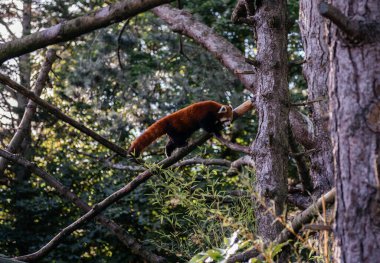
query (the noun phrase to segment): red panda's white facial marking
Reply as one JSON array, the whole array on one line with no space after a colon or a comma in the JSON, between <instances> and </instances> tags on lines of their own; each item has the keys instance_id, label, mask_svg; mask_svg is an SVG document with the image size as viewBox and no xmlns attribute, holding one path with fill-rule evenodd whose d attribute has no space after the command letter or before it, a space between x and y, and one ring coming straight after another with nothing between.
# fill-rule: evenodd
<instances>
[{"instance_id":1,"label":"red panda's white facial marking","mask_svg":"<svg viewBox=\"0 0 380 263\"><path fill-rule=\"evenodd\" d=\"M233 118L233 110L231 106L227 106L223 105L218 112L219 121L221 122L224 127L228 127L231 123Z\"/></svg>"}]
</instances>

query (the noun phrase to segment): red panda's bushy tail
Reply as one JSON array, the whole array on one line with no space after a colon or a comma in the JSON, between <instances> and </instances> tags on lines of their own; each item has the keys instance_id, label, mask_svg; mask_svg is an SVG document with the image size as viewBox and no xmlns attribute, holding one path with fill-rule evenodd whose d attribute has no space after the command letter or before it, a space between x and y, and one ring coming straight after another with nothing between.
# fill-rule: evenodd
<instances>
[{"instance_id":1,"label":"red panda's bushy tail","mask_svg":"<svg viewBox=\"0 0 380 263\"><path fill-rule=\"evenodd\" d=\"M142 151L152 143L160 137L166 133L165 130L164 123L159 121L148 127L138 138L137 138L133 141L129 149L128 148L128 153L133 155L137 157L138 156L139 156Z\"/></svg>"}]
</instances>

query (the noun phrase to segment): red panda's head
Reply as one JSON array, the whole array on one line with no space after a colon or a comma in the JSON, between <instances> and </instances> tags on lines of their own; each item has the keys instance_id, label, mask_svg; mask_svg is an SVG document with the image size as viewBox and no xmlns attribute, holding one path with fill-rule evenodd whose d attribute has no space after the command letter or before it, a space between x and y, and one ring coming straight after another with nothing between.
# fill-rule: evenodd
<instances>
[{"instance_id":1,"label":"red panda's head","mask_svg":"<svg viewBox=\"0 0 380 263\"><path fill-rule=\"evenodd\" d=\"M230 125L233 119L233 110L232 106L226 105L222 105L219 110L217 114L218 120L223 124L221 125L225 126L225 127Z\"/></svg>"}]
</instances>

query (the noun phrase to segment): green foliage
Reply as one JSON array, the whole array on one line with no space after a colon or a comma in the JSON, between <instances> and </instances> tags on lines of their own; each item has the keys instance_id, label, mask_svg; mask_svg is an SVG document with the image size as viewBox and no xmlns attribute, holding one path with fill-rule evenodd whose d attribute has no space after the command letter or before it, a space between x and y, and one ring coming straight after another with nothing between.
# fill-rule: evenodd
<instances>
[{"instance_id":1,"label":"green foliage","mask_svg":"<svg viewBox=\"0 0 380 263\"><path fill-rule=\"evenodd\" d=\"M150 199L153 217L159 226L154 232L159 238L150 239L153 244L167 252L183 259L189 259L195 252L214 247L221 247L226 241L224 237L229 236L234 232L239 230L245 235L250 235L250 231L254 226L254 219L250 195L252 182L247 171L242 173L237 177L226 177L225 172L216 168L209 168L201 166L182 171L178 170L161 170L161 176L156 177L148 183L153 192ZM233 196L228 193L237 188L246 193L242 196Z\"/></svg>"}]
</instances>

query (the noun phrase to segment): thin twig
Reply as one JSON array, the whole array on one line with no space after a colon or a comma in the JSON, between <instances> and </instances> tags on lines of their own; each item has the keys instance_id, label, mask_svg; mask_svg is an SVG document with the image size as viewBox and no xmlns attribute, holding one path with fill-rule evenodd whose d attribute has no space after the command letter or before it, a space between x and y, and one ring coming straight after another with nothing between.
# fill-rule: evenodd
<instances>
[{"instance_id":1,"label":"thin twig","mask_svg":"<svg viewBox=\"0 0 380 263\"><path fill-rule=\"evenodd\" d=\"M292 157L296 157L305 155L305 156L318 151L318 149L308 149L310 150L305 150L307 151L292 153L294 152L292 152L288 154Z\"/></svg>"},{"instance_id":2,"label":"thin twig","mask_svg":"<svg viewBox=\"0 0 380 263\"><path fill-rule=\"evenodd\" d=\"M312 100L310 100L303 102L295 103L291 103L291 106L295 106L293 107L300 106L307 106L305 105L312 104L318 102L325 101L326 99L326 97L320 97Z\"/></svg>"},{"instance_id":3,"label":"thin twig","mask_svg":"<svg viewBox=\"0 0 380 263\"><path fill-rule=\"evenodd\" d=\"M308 225L304 225L303 228L304 230L321 231L330 231L330 232L332 231L332 227L329 225L312 224L306 224Z\"/></svg>"},{"instance_id":4,"label":"thin twig","mask_svg":"<svg viewBox=\"0 0 380 263\"><path fill-rule=\"evenodd\" d=\"M117 50L117 54L119 65L121 69L122 70L123 70L123 66L121 60L120 52L121 46L121 39L122 35L124 32L126 28L129 23L130 19L128 18L125 22L119 34L117 41L118 45Z\"/></svg>"}]
</instances>

